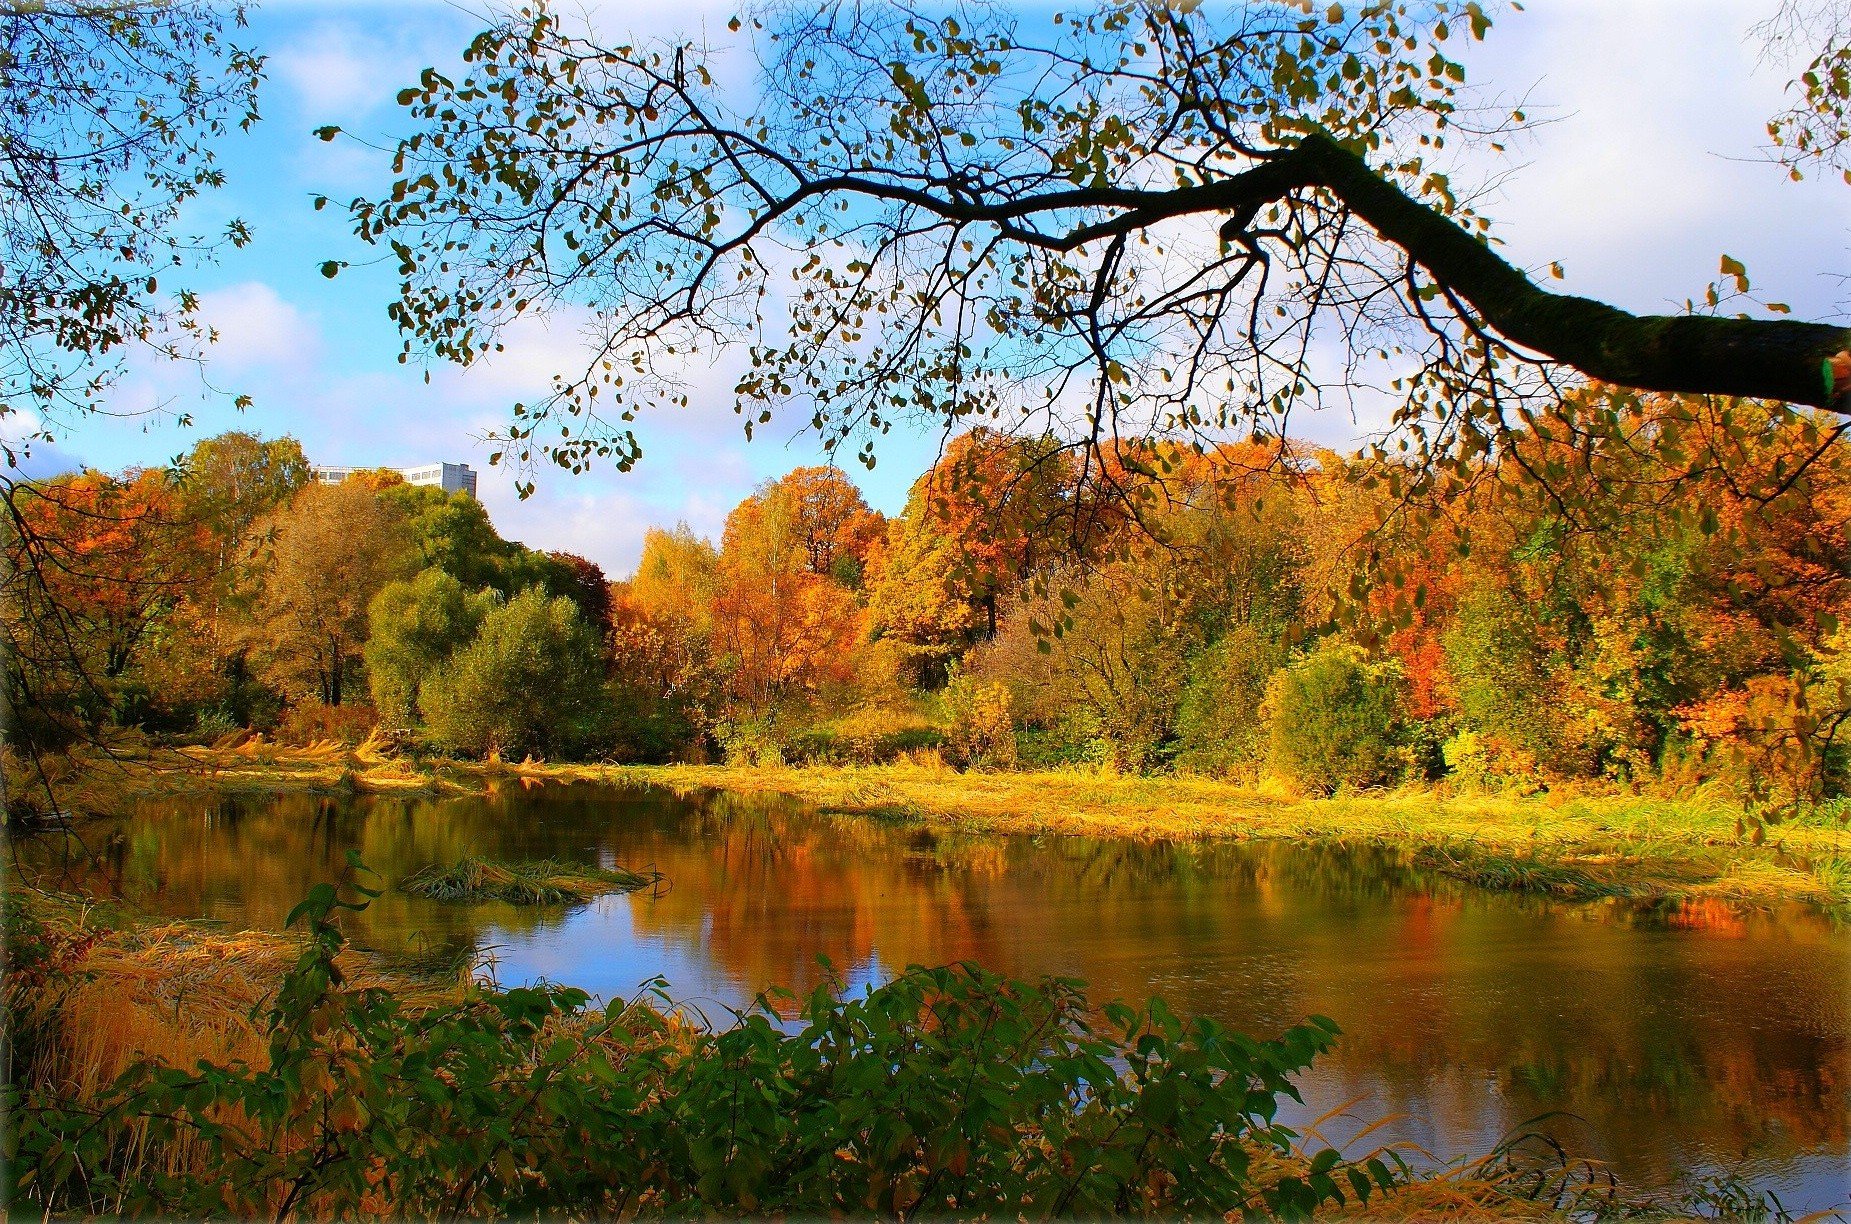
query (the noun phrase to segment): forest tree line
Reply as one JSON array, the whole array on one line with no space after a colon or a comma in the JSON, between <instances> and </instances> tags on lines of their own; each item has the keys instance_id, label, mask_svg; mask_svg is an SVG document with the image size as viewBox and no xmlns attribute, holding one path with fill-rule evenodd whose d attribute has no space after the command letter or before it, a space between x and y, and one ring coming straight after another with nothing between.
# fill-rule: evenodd
<instances>
[{"instance_id":1,"label":"forest tree line","mask_svg":"<svg viewBox=\"0 0 1851 1224\"><path fill-rule=\"evenodd\" d=\"M1840 793L1847 779L1843 727L1851 701L1851 453L1817 416L1753 403L1591 391L1633 445L1591 459L1545 420L1503 453L1459 470L1456 491L1437 512L1410 507L1390 456L1349 457L1284 443L1120 445L1091 451L977 428L954 437L895 518L873 511L840 469L807 466L764 484L730 513L717 543L682 527L649 530L635 574L611 583L593 562L501 540L479 502L376 473L318 485L294 442L233 433L203 442L175 469L79 474L37 484L26 521L61 550L43 593L55 612L28 626L43 656L14 671L40 738L113 724L205 739L248 727L295 739L361 738L378 726L415 751L579 759L872 763L912 752L985 768L1077 766L1283 779L1312 792L1433 780L1527 789L1577 782L1726 784L1754 801L1783 802Z\"/></svg>"}]
</instances>

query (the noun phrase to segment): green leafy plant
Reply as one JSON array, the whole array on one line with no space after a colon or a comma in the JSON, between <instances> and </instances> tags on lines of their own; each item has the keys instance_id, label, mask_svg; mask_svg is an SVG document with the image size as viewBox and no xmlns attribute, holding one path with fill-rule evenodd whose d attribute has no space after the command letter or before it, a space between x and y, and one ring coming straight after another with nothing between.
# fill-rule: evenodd
<instances>
[{"instance_id":1,"label":"green leafy plant","mask_svg":"<svg viewBox=\"0 0 1851 1224\"><path fill-rule=\"evenodd\" d=\"M52 1213L269 1217L693 1214L1069 1215L1270 1213L1287 1219L1395 1187L1406 1171L1393 1156L1346 1164L1334 1150L1301 1153L1296 1132L1276 1121L1280 1098L1297 1098L1291 1079L1331 1046L1336 1026L1316 1018L1266 1042L1174 1014L1159 1001L1091 1010L1077 981L1011 982L971 965L911 969L859 998L838 998L839 980L806 996L767 995L718 1032L679 1021L659 980L636 999L593 1008L585 992L567 987L475 988L457 1002L411 1010L389 989L353 986L340 969L340 912L364 908L323 883L290 916L309 938L266 1012L267 1064L136 1065L91 1107L35 1096L13 1101L6 1184L12 1199Z\"/></svg>"}]
</instances>

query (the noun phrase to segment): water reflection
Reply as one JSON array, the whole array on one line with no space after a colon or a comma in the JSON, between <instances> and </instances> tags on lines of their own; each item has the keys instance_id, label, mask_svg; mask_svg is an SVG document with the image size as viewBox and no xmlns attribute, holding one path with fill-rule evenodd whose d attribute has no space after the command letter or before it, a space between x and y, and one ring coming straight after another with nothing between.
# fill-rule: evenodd
<instances>
[{"instance_id":1,"label":"water reflection","mask_svg":"<svg viewBox=\"0 0 1851 1224\"><path fill-rule=\"evenodd\" d=\"M809 989L822 954L856 981L873 981L907 964L971 959L1011 975L1066 974L1089 980L1096 998L1162 993L1173 1006L1266 1034L1315 1012L1336 1018L1346 1036L1305 1090L1313 1112L1358 1095L1364 1119L1399 1111L1398 1133L1441 1155L1481 1150L1518 1122L1555 1110L1577 1118L1552 1122L1635 1181L1667 1183L1693 1168L1738 1168L1780 1191L1791 1208L1825 1207L1846 1199L1851 1062L1851 935L1810 914L1744 915L1722 906L1563 905L1465 890L1374 847L1168 844L983 837L817 815L778 799L556 788L464 799L285 797L150 802L122 821L87 832L97 860L63 865L84 888L123 895L157 912L274 928L313 882L337 877L354 848L389 888L349 929L357 943L384 950L493 946L504 982L547 977L613 996L660 972L681 996L724 1008L774 984ZM418 868L463 856L559 858L660 869L671 883L663 894L616 897L574 910L427 903L389 887Z\"/></svg>"}]
</instances>

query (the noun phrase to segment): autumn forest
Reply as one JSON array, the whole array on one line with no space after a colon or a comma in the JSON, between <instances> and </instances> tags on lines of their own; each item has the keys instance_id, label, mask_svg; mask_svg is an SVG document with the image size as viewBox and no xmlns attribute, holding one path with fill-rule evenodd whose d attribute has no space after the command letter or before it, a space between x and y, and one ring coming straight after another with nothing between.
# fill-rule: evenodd
<instances>
[{"instance_id":1,"label":"autumn forest","mask_svg":"<svg viewBox=\"0 0 1851 1224\"><path fill-rule=\"evenodd\" d=\"M1569 445L1544 443L1480 472L1442 517L1397 508L1393 466L1285 444L1128 448L1089 472L1058 442L976 430L956 436L893 520L872 512L840 469L799 467L734 507L718 542L670 525L650 528L637 572L613 581L588 560L502 540L477 502L381 474L315 485L295 443L232 433L200 444L181 469L78 475L32 488L24 522L58 549L39 657L80 642L82 669L38 671L31 716L66 738L112 725L203 743L245 728L295 744L387 734L417 751L510 759L870 764L927 754L965 768L1078 767L1284 781L1309 793L1432 782L1467 788L1721 787L1771 811L1843 793L1851 689L1851 467L1816 415L1747 403L1754 431L1723 436L1713 402L1604 393L1636 445L1631 459L1587 466ZM1741 498L1738 483L1779 478L1774 496ZM1549 502L1536 497L1531 469L1556 471Z\"/></svg>"},{"instance_id":2,"label":"autumn forest","mask_svg":"<svg viewBox=\"0 0 1851 1224\"><path fill-rule=\"evenodd\" d=\"M269 5L237 0L34 0L0 7L0 1208L47 1219L1460 1219L1846 1221L1851 1204L1851 386L1843 192L1851 183L1851 7L1843 0L1497 5L1474 0L1027 5L759 2L719 16L698 5Z\"/></svg>"}]
</instances>

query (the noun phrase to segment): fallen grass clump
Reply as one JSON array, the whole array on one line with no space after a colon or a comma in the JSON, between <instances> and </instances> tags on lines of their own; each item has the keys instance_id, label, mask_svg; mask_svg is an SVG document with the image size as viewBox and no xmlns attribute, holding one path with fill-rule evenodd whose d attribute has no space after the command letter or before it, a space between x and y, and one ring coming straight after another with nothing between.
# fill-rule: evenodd
<instances>
[{"instance_id":1,"label":"fallen grass clump","mask_svg":"<svg viewBox=\"0 0 1851 1224\"><path fill-rule=\"evenodd\" d=\"M639 873L553 860L508 863L465 856L450 867L429 866L400 882L400 890L425 898L446 901L498 900L519 905L545 905L584 902L609 892L628 892L650 887L662 879L658 872Z\"/></svg>"},{"instance_id":2,"label":"fallen grass clump","mask_svg":"<svg viewBox=\"0 0 1851 1224\"><path fill-rule=\"evenodd\" d=\"M1638 892L1634 884L1610 874L1601 874L1575 863L1458 847L1426 847L1414 854L1414 864L1474 885L1504 891L1528 892L1575 900L1634 896ZM1628 865L1620 865L1622 873Z\"/></svg>"}]
</instances>

